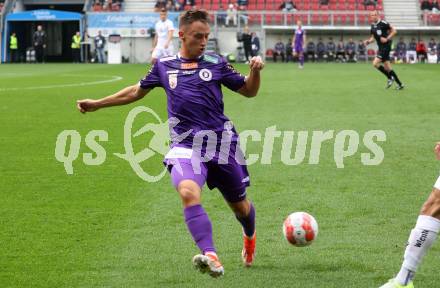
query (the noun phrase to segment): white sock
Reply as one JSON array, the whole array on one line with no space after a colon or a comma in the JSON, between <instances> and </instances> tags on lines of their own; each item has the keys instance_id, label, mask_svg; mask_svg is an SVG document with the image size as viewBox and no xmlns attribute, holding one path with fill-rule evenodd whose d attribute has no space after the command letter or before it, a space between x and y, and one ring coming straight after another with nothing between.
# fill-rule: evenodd
<instances>
[{"instance_id":1,"label":"white sock","mask_svg":"<svg viewBox=\"0 0 440 288\"><path fill-rule=\"evenodd\" d=\"M404 257L404 261L400 270L396 277L396 281L401 285L406 285L411 282L415 275L415 273L425 255L435 241L440 230L440 220L430 216L420 215L418 218L415 228L411 232L405 252Z\"/></svg>"}]
</instances>

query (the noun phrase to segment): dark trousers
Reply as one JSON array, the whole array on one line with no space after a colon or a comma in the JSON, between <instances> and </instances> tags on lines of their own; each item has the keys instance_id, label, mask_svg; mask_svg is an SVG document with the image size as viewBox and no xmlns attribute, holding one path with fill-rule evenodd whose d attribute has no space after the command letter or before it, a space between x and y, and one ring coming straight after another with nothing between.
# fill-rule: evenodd
<instances>
[{"instance_id":1,"label":"dark trousers","mask_svg":"<svg viewBox=\"0 0 440 288\"><path fill-rule=\"evenodd\" d=\"M33 47L35 48L36 61L40 63L43 62L44 62L44 49L42 45L38 45Z\"/></svg>"},{"instance_id":2,"label":"dark trousers","mask_svg":"<svg viewBox=\"0 0 440 288\"><path fill-rule=\"evenodd\" d=\"M10 49L10 62L13 63L19 62L18 58L19 54L17 49Z\"/></svg>"},{"instance_id":3,"label":"dark trousers","mask_svg":"<svg viewBox=\"0 0 440 288\"><path fill-rule=\"evenodd\" d=\"M246 59L246 61L249 61L249 57L250 57L254 56L252 54L252 48L249 46L244 46L244 50Z\"/></svg>"},{"instance_id":4,"label":"dark trousers","mask_svg":"<svg viewBox=\"0 0 440 288\"><path fill-rule=\"evenodd\" d=\"M78 48L76 49L72 48L72 54L73 62L77 63L81 62L80 55L80 49Z\"/></svg>"},{"instance_id":5,"label":"dark trousers","mask_svg":"<svg viewBox=\"0 0 440 288\"><path fill-rule=\"evenodd\" d=\"M273 58L274 62L277 62L277 57L279 56L281 57L281 61L284 62L285 62L285 57L284 52L279 53L275 52L274 51Z\"/></svg>"}]
</instances>

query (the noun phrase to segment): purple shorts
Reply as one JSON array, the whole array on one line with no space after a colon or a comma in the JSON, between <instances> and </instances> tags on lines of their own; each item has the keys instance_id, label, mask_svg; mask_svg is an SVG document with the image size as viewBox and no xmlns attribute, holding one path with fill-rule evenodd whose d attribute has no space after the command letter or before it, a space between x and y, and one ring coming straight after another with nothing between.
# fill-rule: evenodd
<instances>
[{"instance_id":1,"label":"purple shorts","mask_svg":"<svg viewBox=\"0 0 440 288\"><path fill-rule=\"evenodd\" d=\"M249 176L246 165L243 165L236 161L235 153L235 149L231 149L226 164L219 163L218 151L213 159L205 162L200 161L200 157L188 154L185 154L185 150L190 151L190 147L179 147L181 150L173 155L167 154L164 163L167 167L171 175L173 185L176 189L178 185L182 180L193 180L202 188L206 182L209 189L218 188L227 202L234 203L246 199L246 187L250 186Z\"/></svg>"},{"instance_id":2,"label":"purple shorts","mask_svg":"<svg viewBox=\"0 0 440 288\"><path fill-rule=\"evenodd\" d=\"M295 45L294 48L294 52L299 53L303 52L303 46L301 45Z\"/></svg>"}]
</instances>

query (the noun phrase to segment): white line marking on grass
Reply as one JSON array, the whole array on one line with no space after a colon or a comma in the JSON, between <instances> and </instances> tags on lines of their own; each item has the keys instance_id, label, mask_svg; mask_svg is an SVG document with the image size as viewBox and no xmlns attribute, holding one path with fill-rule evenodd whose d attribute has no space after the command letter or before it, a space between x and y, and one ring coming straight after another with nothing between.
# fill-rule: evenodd
<instances>
[{"instance_id":1,"label":"white line marking on grass","mask_svg":"<svg viewBox=\"0 0 440 288\"><path fill-rule=\"evenodd\" d=\"M112 77L109 79L96 81L88 82L84 82L68 84L48 85L43 86L23 87L17 88L19 87L5 88L0 88L0 92L2 91L6 91L27 90L43 89L62 88L69 87L86 86L95 85L113 82L119 81L123 79L123 77L119 76L96 75L95 75L93 77L99 76L108 77ZM65 76L67 75L63 75L61 76ZM77 76L79 75L75 75L73 76Z\"/></svg>"}]
</instances>

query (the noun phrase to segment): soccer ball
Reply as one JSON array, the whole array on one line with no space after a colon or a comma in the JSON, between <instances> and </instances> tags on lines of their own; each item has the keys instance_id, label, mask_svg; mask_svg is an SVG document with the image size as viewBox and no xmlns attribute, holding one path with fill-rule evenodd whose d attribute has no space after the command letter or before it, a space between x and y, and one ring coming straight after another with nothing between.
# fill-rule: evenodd
<instances>
[{"instance_id":1,"label":"soccer ball","mask_svg":"<svg viewBox=\"0 0 440 288\"><path fill-rule=\"evenodd\" d=\"M289 215L285 220L283 224L283 233L287 241L294 246L301 247L310 245L316 238L318 234L318 225L314 217L309 214L305 212L296 212Z\"/></svg>"}]
</instances>

